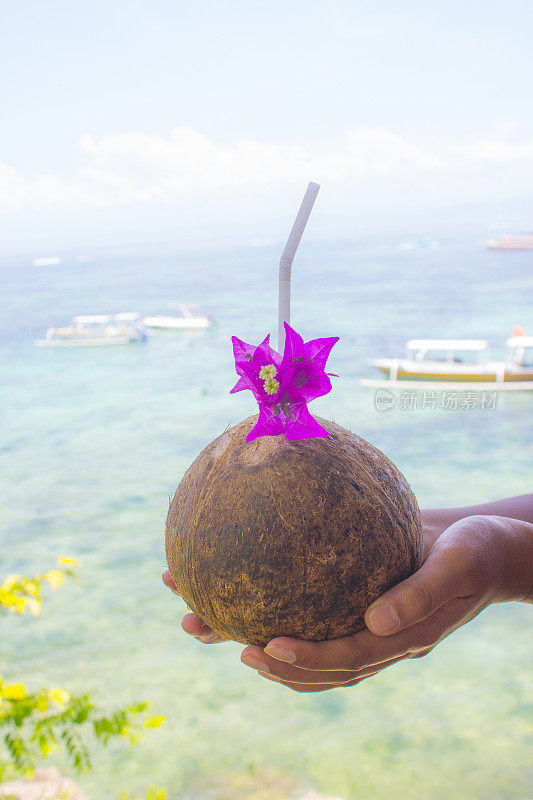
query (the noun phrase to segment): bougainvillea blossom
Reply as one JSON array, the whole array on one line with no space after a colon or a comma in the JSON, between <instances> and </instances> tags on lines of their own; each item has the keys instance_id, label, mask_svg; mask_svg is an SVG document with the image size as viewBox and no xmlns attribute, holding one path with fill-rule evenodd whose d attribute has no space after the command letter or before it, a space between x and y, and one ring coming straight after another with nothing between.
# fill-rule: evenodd
<instances>
[{"instance_id":1,"label":"bougainvillea blossom","mask_svg":"<svg viewBox=\"0 0 533 800\"><path fill-rule=\"evenodd\" d=\"M331 392L330 373L325 372L326 363L332 348L340 337L330 337L306 341L285 322L286 337L283 357L269 345L269 335L257 346L247 344L236 337L232 337L236 371L240 379L230 392L251 390L259 406L259 419L245 440L249 442L261 436L272 436L284 434L287 439L294 440L329 436L327 431L312 417L306 406L310 401Z\"/></svg>"}]
</instances>

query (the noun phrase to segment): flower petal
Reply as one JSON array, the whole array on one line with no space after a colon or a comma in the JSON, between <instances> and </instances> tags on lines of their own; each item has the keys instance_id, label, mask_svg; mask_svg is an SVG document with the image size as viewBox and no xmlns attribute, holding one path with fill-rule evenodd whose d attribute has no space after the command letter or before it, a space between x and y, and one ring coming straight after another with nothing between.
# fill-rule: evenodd
<instances>
[{"instance_id":1,"label":"flower petal","mask_svg":"<svg viewBox=\"0 0 533 800\"><path fill-rule=\"evenodd\" d=\"M240 391L247 390L251 388L248 381L245 377L240 377L235 385L230 391L230 393L235 393Z\"/></svg>"},{"instance_id":2,"label":"flower petal","mask_svg":"<svg viewBox=\"0 0 533 800\"><path fill-rule=\"evenodd\" d=\"M285 394L291 402L309 402L314 399L330 392L332 388L331 381L322 368L312 362L304 362L293 365L293 371L290 380L286 381Z\"/></svg>"},{"instance_id":3,"label":"flower petal","mask_svg":"<svg viewBox=\"0 0 533 800\"><path fill-rule=\"evenodd\" d=\"M238 367L242 362L247 363L251 360L257 348L255 345L248 344L234 336L231 337L233 346L233 350L235 361L237 371L238 371ZM251 358L247 358L248 355Z\"/></svg>"},{"instance_id":4,"label":"flower petal","mask_svg":"<svg viewBox=\"0 0 533 800\"><path fill-rule=\"evenodd\" d=\"M307 411L307 403L331 391L331 381L325 371L326 362L333 346L338 341L338 337L316 339L305 343L302 337L285 322L286 337L283 357L271 347L268 335L257 347L246 343L236 337L232 337L236 372L240 377L230 393L251 390L259 405L259 419L247 437L248 443L261 436L277 436L285 431L287 439L302 439L327 436L328 432ZM279 384L277 393L272 395L267 392L266 387L271 391L275 385ZM275 378L270 375L275 370ZM270 366L270 373L266 368Z\"/></svg>"},{"instance_id":5,"label":"flower petal","mask_svg":"<svg viewBox=\"0 0 533 800\"><path fill-rule=\"evenodd\" d=\"M286 332L284 351L283 356L283 360L292 363L293 361L302 357L304 349L304 339L286 322L284 322L285 334Z\"/></svg>"},{"instance_id":6,"label":"flower petal","mask_svg":"<svg viewBox=\"0 0 533 800\"><path fill-rule=\"evenodd\" d=\"M262 366L272 363L272 353L275 353L270 346L269 343L270 334L265 337L265 338L255 350L252 360L250 363L253 369L259 372Z\"/></svg>"},{"instance_id":7,"label":"flower petal","mask_svg":"<svg viewBox=\"0 0 533 800\"><path fill-rule=\"evenodd\" d=\"M270 361L275 364L275 366L279 368L282 362L282 356L275 350L269 345L268 348L270 356Z\"/></svg>"},{"instance_id":8,"label":"flower petal","mask_svg":"<svg viewBox=\"0 0 533 800\"><path fill-rule=\"evenodd\" d=\"M237 383L229 393L233 393L244 390L250 390L258 402L264 400L269 397L265 391L263 381L261 381L254 375L247 372L243 368L241 377Z\"/></svg>"},{"instance_id":9,"label":"flower petal","mask_svg":"<svg viewBox=\"0 0 533 800\"><path fill-rule=\"evenodd\" d=\"M324 369L327 361L327 360L334 345L339 341L339 337L327 337L311 340L304 345L304 359L307 360L312 361Z\"/></svg>"},{"instance_id":10,"label":"flower petal","mask_svg":"<svg viewBox=\"0 0 533 800\"><path fill-rule=\"evenodd\" d=\"M284 426L279 414L275 414L272 409L259 402L259 418L256 424L246 437L246 441L250 442L261 436L274 436L282 434L284 430Z\"/></svg>"},{"instance_id":11,"label":"flower petal","mask_svg":"<svg viewBox=\"0 0 533 800\"><path fill-rule=\"evenodd\" d=\"M291 417L287 417L285 428L285 438L288 440L298 440L312 438L323 438L329 435L328 431L315 420L309 412L305 403L291 407Z\"/></svg>"}]
</instances>

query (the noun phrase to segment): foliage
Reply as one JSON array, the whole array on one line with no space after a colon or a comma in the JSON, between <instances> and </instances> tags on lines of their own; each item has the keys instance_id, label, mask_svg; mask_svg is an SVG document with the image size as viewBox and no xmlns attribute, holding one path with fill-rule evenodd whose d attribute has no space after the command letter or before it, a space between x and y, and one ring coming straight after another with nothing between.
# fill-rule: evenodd
<instances>
[{"instance_id":1,"label":"foliage","mask_svg":"<svg viewBox=\"0 0 533 800\"><path fill-rule=\"evenodd\" d=\"M46 573L29 578L15 574L8 576L0 585L0 612L8 613L9 612L21 614L29 612L36 616L40 613L42 605L42 587L47 584L52 588L56 589L63 585L67 576L75 578L74 568L78 562L74 559L62 557L58 561L58 567Z\"/></svg>"},{"instance_id":2,"label":"foliage","mask_svg":"<svg viewBox=\"0 0 533 800\"><path fill-rule=\"evenodd\" d=\"M166 800L167 796L166 790L161 787L151 786L148 790L146 794L142 798L138 796L134 797L127 792L123 792L119 797L119 800Z\"/></svg>"},{"instance_id":3,"label":"foliage","mask_svg":"<svg viewBox=\"0 0 533 800\"><path fill-rule=\"evenodd\" d=\"M105 745L113 737L125 737L132 743L139 739L142 728L158 728L165 719L161 716L147 717L145 713L150 705L146 702L135 703L108 715L100 713L88 694L76 696L61 688L41 689L32 693L21 683L8 683L0 675L0 779L9 771L21 774L32 774L38 757L45 758L55 751L63 749L76 771L88 770L91 765L88 741L93 737ZM38 616L42 606L42 589L46 584L54 589L62 585L67 577L75 577L73 569L77 563L72 559L60 558L57 567L47 573L29 578L13 574L0 583L0 612L22 614L28 612ZM164 800L159 796L154 796L152 800Z\"/></svg>"}]
</instances>

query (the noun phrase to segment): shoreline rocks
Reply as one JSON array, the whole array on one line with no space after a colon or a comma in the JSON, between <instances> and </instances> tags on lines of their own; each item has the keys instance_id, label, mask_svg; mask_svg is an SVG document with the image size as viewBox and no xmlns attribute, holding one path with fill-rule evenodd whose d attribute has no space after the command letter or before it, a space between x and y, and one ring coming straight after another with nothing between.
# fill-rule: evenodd
<instances>
[{"instance_id":1,"label":"shoreline rocks","mask_svg":"<svg viewBox=\"0 0 533 800\"><path fill-rule=\"evenodd\" d=\"M32 778L18 779L0 784L0 800L46 800L83 800L89 800L76 783L70 779L62 776L55 767L37 770Z\"/></svg>"}]
</instances>

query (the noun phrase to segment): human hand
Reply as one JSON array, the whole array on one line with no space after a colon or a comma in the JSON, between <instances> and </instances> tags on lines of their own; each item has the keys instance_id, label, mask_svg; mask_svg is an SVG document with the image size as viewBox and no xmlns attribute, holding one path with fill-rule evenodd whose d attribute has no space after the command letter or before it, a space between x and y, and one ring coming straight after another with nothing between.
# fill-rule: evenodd
<instances>
[{"instance_id":1,"label":"human hand","mask_svg":"<svg viewBox=\"0 0 533 800\"><path fill-rule=\"evenodd\" d=\"M517 520L494 516L473 516L460 519L440 534L440 523L432 519L430 511L424 514L424 547L423 564L416 573L387 592L368 609L365 616L366 630L344 638L317 643L281 637L271 641L265 649L250 645L242 651L241 660L264 677L301 692L313 692L354 685L405 658L419 658L429 653L438 642L472 619L490 603L508 600L533 600L531 566L533 562L533 525ZM190 613L183 618L182 628L200 641L210 644L225 641L202 622L197 615ZM395 612L393 628L384 631L387 610ZM163 573L163 581L173 592L178 593L168 570Z\"/></svg>"},{"instance_id":2,"label":"human hand","mask_svg":"<svg viewBox=\"0 0 533 800\"><path fill-rule=\"evenodd\" d=\"M208 626L203 621L199 616L191 612L185 615L182 620L182 627L185 632L202 642L206 644L214 644L223 642L228 640L219 636ZM423 561L436 538L445 529L440 519L435 516L431 511L422 511L423 527ZM166 569L162 574L163 583L174 593L179 596L179 592L168 569Z\"/></svg>"},{"instance_id":3,"label":"human hand","mask_svg":"<svg viewBox=\"0 0 533 800\"><path fill-rule=\"evenodd\" d=\"M257 670L261 676L300 692L316 692L338 687L352 686L405 658L418 658L424 656L453 631L471 620L491 603L512 600L533 601L533 525L522 521L494 516L470 516L457 521L443 532L425 551L425 559L420 569L409 578L392 588L370 606L365 615L366 630L344 638L316 643L283 637L272 640L264 649L254 646L246 647L241 656L242 662Z\"/></svg>"},{"instance_id":4,"label":"human hand","mask_svg":"<svg viewBox=\"0 0 533 800\"><path fill-rule=\"evenodd\" d=\"M208 644L219 643L228 640L221 637L202 621L200 617L194 613L190 612L185 615L182 620L182 627L185 632L197 639L203 643ZM175 594L180 596L177 588L168 569L166 569L162 574L163 583Z\"/></svg>"}]
</instances>

